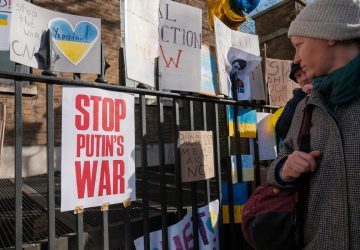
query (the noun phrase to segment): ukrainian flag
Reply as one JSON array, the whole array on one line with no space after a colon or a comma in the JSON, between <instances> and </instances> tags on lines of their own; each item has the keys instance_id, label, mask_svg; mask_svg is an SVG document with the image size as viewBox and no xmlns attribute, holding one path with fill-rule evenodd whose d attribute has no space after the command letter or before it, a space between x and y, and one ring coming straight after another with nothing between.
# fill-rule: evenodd
<instances>
[{"instance_id":1,"label":"ukrainian flag","mask_svg":"<svg viewBox=\"0 0 360 250\"><path fill-rule=\"evenodd\" d=\"M244 109L239 109L238 116L239 129L240 133L240 137L245 138L256 138L256 110Z\"/></svg>"},{"instance_id":2,"label":"ukrainian flag","mask_svg":"<svg viewBox=\"0 0 360 250\"><path fill-rule=\"evenodd\" d=\"M233 194L234 216L234 223L242 223L242 210L244 205L248 199L248 192L247 183L235 183L237 184L233 184ZM230 223L228 193L228 186L227 182L223 182L222 185L222 204L223 222L224 224L228 224Z\"/></svg>"},{"instance_id":3,"label":"ukrainian flag","mask_svg":"<svg viewBox=\"0 0 360 250\"><path fill-rule=\"evenodd\" d=\"M0 26L7 26L8 24L8 16L4 14L1 14L0 12Z\"/></svg>"},{"instance_id":4,"label":"ukrainian flag","mask_svg":"<svg viewBox=\"0 0 360 250\"><path fill-rule=\"evenodd\" d=\"M232 106L227 105L226 107L227 109L227 114L229 130L229 136L235 136L235 126L234 119L235 121L234 116L234 107Z\"/></svg>"}]
</instances>

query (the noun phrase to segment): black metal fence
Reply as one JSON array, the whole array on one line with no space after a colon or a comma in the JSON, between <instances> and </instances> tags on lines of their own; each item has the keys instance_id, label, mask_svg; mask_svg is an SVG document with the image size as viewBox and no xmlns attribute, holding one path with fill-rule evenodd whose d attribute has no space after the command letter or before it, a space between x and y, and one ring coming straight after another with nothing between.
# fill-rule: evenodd
<instances>
[{"instance_id":1,"label":"black metal fence","mask_svg":"<svg viewBox=\"0 0 360 250\"><path fill-rule=\"evenodd\" d=\"M21 249L28 244L38 244L47 249L61 248L61 239L67 238L66 248L75 249L134 249L133 240L144 234L145 250L150 249L149 232L162 229L163 249L168 249L169 241L167 234L167 228L181 219L188 208L192 208L193 218L196 218L196 208L217 198L220 202L219 222L222 222L221 202L222 198L221 182L226 181L228 185L230 225L219 224L219 233L221 249L248 249L242 238L240 228L234 221L233 193L230 161L224 160L229 158L233 143L230 137L223 138L220 132L221 126L227 126L227 121L220 120L220 111L225 109L225 105L233 105L236 113L238 108L250 108L273 113L275 107L254 104L223 99L187 95L94 82L82 81L79 76L69 79L41 75L6 72L0 71L0 78L11 79L15 82L15 179L0 180L0 199L2 212L0 216L0 247ZM139 102L138 106L139 114L141 145L141 168L136 168L137 201L130 204L111 205L109 209L90 208L76 214L60 212L60 173L54 172L54 85L69 86L85 86L138 95ZM46 85L47 175L22 178L23 109L22 80ZM179 135L182 120L180 108L187 108L188 129L193 130L199 128L213 131L216 175L214 179L186 184L181 182ZM153 96L157 98L156 111L158 122L159 167L148 167L147 152L148 137L146 96ZM165 123L171 123L173 128L174 165L165 165ZM260 163L255 152L255 183L249 182L249 191L260 183ZM170 121L165 119L164 110L164 97L171 100L172 117ZM193 219L194 249L199 249L198 221ZM240 139L236 139L235 150L240 156L242 147ZM220 140L226 140L228 149L223 150L220 146ZM43 222L34 230L34 224L39 218ZM200 114L194 112L194 105L201 108ZM236 122L235 123L236 138L240 138ZM238 172L241 181L241 171ZM225 157L223 151L228 152Z\"/></svg>"}]
</instances>

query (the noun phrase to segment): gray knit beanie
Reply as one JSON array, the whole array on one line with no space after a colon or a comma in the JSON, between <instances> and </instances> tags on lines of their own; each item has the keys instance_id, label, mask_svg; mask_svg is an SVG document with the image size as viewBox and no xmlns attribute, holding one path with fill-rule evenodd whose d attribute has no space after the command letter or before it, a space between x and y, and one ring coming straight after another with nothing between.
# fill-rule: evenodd
<instances>
[{"instance_id":1,"label":"gray knit beanie","mask_svg":"<svg viewBox=\"0 0 360 250\"><path fill-rule=\"evenodd\" d=\"M307 5L299 14L291 24L287 35L290 37L294 35L328 40L335 40L339 41L360 38L360 0L316 0L312 3Z\"/></svg>"}]
</instances>

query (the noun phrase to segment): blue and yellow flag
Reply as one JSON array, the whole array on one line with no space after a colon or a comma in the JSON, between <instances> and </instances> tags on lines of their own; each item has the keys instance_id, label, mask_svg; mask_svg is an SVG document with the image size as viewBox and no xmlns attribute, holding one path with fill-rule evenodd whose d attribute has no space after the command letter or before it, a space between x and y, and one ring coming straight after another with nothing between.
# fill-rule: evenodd
<instances>
[{"instance_id":1,"label":"blue and yellow flag","mask_svg":"<svg viewBox=\"0 0 360 250\"><path fill-rule=\"evenodd\" d=\"M239 109L238 114L238 121L239 125L240 137L245 138L256 138L256 110L244 109Z\"/></svg>"},{"instance_id":2,"label":"blue and yellow flag","mask_svg":"<svg viewBox=\"0 0 360 250\"><path fill-rule=\"evenodd\" d=\"M8 16L4 14L1 14L0 12L0 26L7 26L8 24Z\"/></svg>"},{"instance_id":3,"label":"blue and yellow flag","mask_svg":"<svg viewBox=\"0 0 360 250\"><path fill-rule=\"evenodd\" d=\"M251 155L241 155L242 165L242 181L245 182L250 181L254 181L254 171L253 156Z\"/></svg>"}]
</instances>

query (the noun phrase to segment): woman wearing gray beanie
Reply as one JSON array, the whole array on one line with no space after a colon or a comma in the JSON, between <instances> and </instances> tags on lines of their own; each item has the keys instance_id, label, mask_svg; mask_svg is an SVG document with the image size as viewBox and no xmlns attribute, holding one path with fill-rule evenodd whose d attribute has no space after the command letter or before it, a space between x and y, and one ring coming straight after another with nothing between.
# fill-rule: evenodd
<instances>
[{"instance_id":1,"label":"woman wearing gray beanie","mask_svg":"<svg viewBox=\"0 0 360 250\"><path fill-rule=\"evenodd\" d=\"M302 101L298 106L290 129L278 158L272 163L268 173L268 182L283 187L293 186L301 175L309 173L308 191L305 198L303 216L303 240L302 249L334 249L339 250L360 249L360 0L316 0L304 8L291 24L288 33L292 43L296 49L295 62L299 63L313 83L313 90L308 102ZM297 139L303 116L303 111L306 105L312 108L310 147L310 152L300 152L297 143Z\"/></svg>"}]
</instances>

